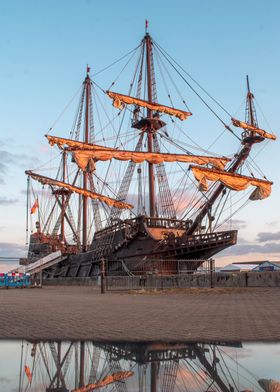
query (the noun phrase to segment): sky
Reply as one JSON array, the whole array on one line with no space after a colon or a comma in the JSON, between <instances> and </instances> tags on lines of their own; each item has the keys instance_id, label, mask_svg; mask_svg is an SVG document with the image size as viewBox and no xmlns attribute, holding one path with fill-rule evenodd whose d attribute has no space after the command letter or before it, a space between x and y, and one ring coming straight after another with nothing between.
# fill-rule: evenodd
<instances>
[{"instance_id":1,"label":"sky","mask_svg":"<svg viewBox=\"0 0 280 392\"><path fill-rule=\"evenodd\" d=\"M1 52L0 73L1 86L0 91L1 112L0 135L0 256L24 256L26 252L25 237L25 197L26 181L24 170L38 166L48 159L45 141L43 137L79 87L84 77L86 64L90 64L93 74L138 45L144 34L145 19L149 19L149 31L153 38L163 47L233 114L243 101L246 90L245 77L249 73L251 86L260 108L259 122L262 127L277 134L279 129L279 87L280 83L279 20L280 3L276 0L267 2L246 0L237 0L233 2L216 0L206 1L184 1L176 0L172 2L148 1L137 2L108 0L104 2L90 0L30 1L0 2L0 48ZM215 259L217 264L225 264L234 261L263 259L280 260L279 173L278 169L279 141L268 143L265 149L258 149L258 163L268 178L274 182L272 196L268 199L250 204L235 217L234 226L239 229L239 243ZM59 131L62 137L66 123L61 122ZM206 131L204 136L206 144L212 139ZM207 121L203 114L200 121Z\"/></svg>"}]
</instances>

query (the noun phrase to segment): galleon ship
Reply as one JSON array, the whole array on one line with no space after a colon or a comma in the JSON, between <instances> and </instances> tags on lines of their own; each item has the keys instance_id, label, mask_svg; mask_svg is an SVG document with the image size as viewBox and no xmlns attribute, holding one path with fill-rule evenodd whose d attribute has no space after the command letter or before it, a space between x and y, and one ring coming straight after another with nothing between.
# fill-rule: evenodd
<instances>
[{"instance_id":1,"label":"galleon ship","mask_svg":"<svg viewBox=\"0 0 280 392\"><path fill-rule=\"evenodd\" d=\"M246 204L267 198L271 192L272 182L266 178L251 157L251 152L267 139L275 140L275 135L262 129L258 123L254 102L254 96L250 89L248 76L245 114L245 118L241 120L232 115L197 82L185 70L172 56L155 41L146 29L145 35L137 47L99 72L91 74L89 66L81 87L78 106L71 131L55 134L54 126L46 135L47 142L58 151L58 162L39 170L27 170L28 186L28 210L32 212L28 219L27 230L31 231L27 258L21 262L28 265L60 251L61 257L43 272L46 278L91 277L98 275L101 260L108 261L107 268L113 273L136 274L160 269L169 274L185 261L189 271L196 271L206 259L237 243L237 230L231 229L229 222ZM204 135L200 130L199 114L190 110L193 96L196 108L204 108L203 116L209 115L209 124L203 125ZM109 87L104 88L97 80L101 75L105 79L109 71ZM210 147L206 146L211 135L213 142ZM209 151L216 146L220 153ZM129 78L131 67L133 75Z\"/></svg>"}]
</instances>

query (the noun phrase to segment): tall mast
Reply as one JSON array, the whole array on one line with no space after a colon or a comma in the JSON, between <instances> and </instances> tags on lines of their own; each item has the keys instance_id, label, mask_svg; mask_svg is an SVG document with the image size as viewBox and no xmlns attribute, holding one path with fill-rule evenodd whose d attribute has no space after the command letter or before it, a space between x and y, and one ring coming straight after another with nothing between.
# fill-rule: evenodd
<instances>
[{"instance_id":1,"label":"tall mast","mask_svg":"<svg viewBox=\"0 0 280 392\"><path fill-rule=\"evenodd\" d=\"M61 240L64 244L65 240L65 196L63 192L62 191L61 204ZM65 182L66 172L66 154L65 149L62 154L63 170L63 179L62 177L63 182Z\"/></svg>"},{"instance_id":2,"label":"tall mast","mask_svg":"<svg viewBox=\"0 0 280 392\"><path fill-rule=\"evenodd\" d=\"M253 125L254 125L253 109L252 106L252 93L250 91L249 79L248 75L246 75L247 89L248 93L247 91L247 98L249 105L249 112L250 124Z\"/></svg>"},{"instance_id":3,"label":"tall mast","mask_svg":"<svg viewBox=\"0 0 280 392\"><path fill-rule=\"evenodd\" d=\"M84 138L84 142L87 143L89 142L89 107L90 93L91 83L89 75L90 68L88 66L87 69L87 75L84 82L85 86L86 93L85 102L86 103L85 108L85 121ZM87 225L88 203L88 197L84 195L83 196L83 217L82 240L82 249L85 253L87 249ZM87 191L88 177L88 173L86 169L83 173L83 189Z\"/></svg>"},{"instance_id":4,"label":"tall mast","mask_svg":"<svg viewBox=\"0 0 280 392\"><path fill-rule=\"evenodd\" d=\"M187 234L191 235L195 232L201 223L203 219L208 213L215 202L225 189L226 188L221 182L218 186L212 195L205 204L202 208L200 212L193 222L190 227L187 231ZM251 149L255 141L254 137L246 137L245 131L242 142L243 147L237 156L235 160L227 171L230 173L236 172L237 170L249 156ZM249 109L249 120L252 125L255 125L256 122L254 114L253 103L253 95L250 90L248 76L246 76L247 88L247 105ZM250 131L250 136L254 136L254 132Z\"/></svg>"},{"instance_id":5,"label":"tall mast","mask_svg":"<svg viewBox=\"0 0 280 392\"><path fill-rule=\"evenodd\" d=\"M148 101L152 103L152 88L151 65L151 49L152 51L151 39L149 33L146 33L145 37L146 47L146 55L147 77L147 83ZM154 169L154 165L151 163L148 164L149 180L149 194L150 216L155 218L155 192ZM153 152L153 136L152 121L150 121L149 127L147 132L148 144L148 152ZM153 117L153 113L151 109L147 109L147 118L151 120Z\"/></svg>"},{"instance_id":6,"label":"tall mast","mask_svg":"<svg viewBox=\"0 0 280 392\"><path fill-rule=\"evenodd\" d=\"M247 103L246 108L248 120L248 123L254 126L258 126L257 121L255 107L253 102L254 96L250 90L249 79L248 75L246 76L247 88ZM254 136L254 133L253 134Z\"/></svg>"}]
</instances>

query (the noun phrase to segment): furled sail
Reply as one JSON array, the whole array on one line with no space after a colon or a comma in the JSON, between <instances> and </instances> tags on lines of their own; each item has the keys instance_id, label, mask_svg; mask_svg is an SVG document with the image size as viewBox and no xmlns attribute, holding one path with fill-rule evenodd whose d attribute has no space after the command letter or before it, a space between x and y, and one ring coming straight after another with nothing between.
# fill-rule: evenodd
<instances>
[{"instance_id":1,"label":"furled sail","mask_svg":"<svg viewBox=\"0 0 280 392\"><path fill-rule=\"evenodd\" d=\"M251 131L255 132L264 138L275 140L276 140L276 136L267 132L252 125L245 122L240 121L236 119L233 118L231 119L234 126L242 128L245 130Z\"/></svg>"},{"instance_id":2,"label":"furled sail","mask_svg":"<svg viewBox=\"0 0 280 392\"><path fill-rule=\"evenodd\" d=\"M269 197L271 192L271 186L273 183L266 180L258 179L251 177L241 175L234 173L226 172L218 170L203 168L195 166L191 166L191 169L195 177L199 183L200 190L207 191L208 187L207 180L212 181L219 181L227 187L232 190L239 191L247 189L251 185L257 187L250 196L250 200L260 200Z\"/></svg>"},{"instance_id":3,"label":"furled sail","mask_svg":"<svg viewBox=\"0 0 280 392\"><path fill-rule=\"evenodd\" d=\"M100 149L105 150L112 150L112 148L96 145L97 144L86 143L70 139L58 137L57 136L45 135L48 140L50 145L52 146L56 144L60 149L64 149L66 146L69 151L74 150L80 150L78 149L85 150L83 149L90 150L96 150Z\"/></svg>"},{"instance_id":4,"label":"furled sail","mask_svg":"<svg viewBox=\"0 0 280 392\"><path fill-rule=\"evenodd\" d=\"M106 376L101 380L93 384L93 383L74 389L70 392L90 392L96 389L99 389L104 387L110 384L122 381L134 375L134 371L120 371L107 376Z\"/></svg>"},{"instance_id":5,"label":"furled sail","mask_svg":"<svg viewBox=\"0 0 280 392\"><path fill-rule=\"evenodd\" d=\"M132 205L125 203L121 201L115 200L111 198L91 191L80 188L70 184L47 177L34 173L31 171L26 171L25 173L29 176L43 184L46 184L60 187L61 188L65 188L72 192L80 194L88 197L92 199L97 199L101 201L106 203L107 205L122 209L132 209L133 207Z\"/></svg>"},{"instance_id":6,"label":"furled sail","mask_svg":"<svg viewBox=\"0 0 280 392\"><path fill-rule=\"evenodd\" d=\"M113 159L124 161L130 160L136 163L141 163L145 161L155 164L158 164L164 162L172 162L195 163L201 165L211 164L214 168L223 169L230 159L223 157L216 157L193 155L159 153L141 152L120 150L101 146L95 144L80 142L69 139L46 135L49 142L52 146L55 144L60 148L67 146L68 151L73 152L74 159L82 170L85 170L91 158L97 161L105 161Z\"/></svg>"},{"instance_id":7,"label":"furled sail","mask_svg":"<svg viewBox=\"0 0 280 392\"><path fill-rule=\"evenodd\" d=\"M190 116L192 115L192 113L173 108L167 106L152 102L152 103L141 99L121 94L110 91L107 91L107 95L111 98L113 99L113 104L116 108L121 109L123 109L124 105L127 104L136 105L150 109L155 111L160 112L174 116L178 118L182 121L186 119Z\"/></svg>"},{"instance_id":8,"label":"furled sail","mask_svg":"<svg viewBox=\"0 0 280 392\"><path fill-rule=\"evenodd\" d=\"M230 159L222 157L221 158L204 156L176 154L160 153L141 152L131 151L127 151L114 149L108 150L97 150L99 149L93 151L89 150L81 150L73 151L73 156L76 162L81 169L85 170L91 158L95 161L105 161L109 160L114 159L122 161L132 161L135 163L141 163L145 161L154 164L159 164L163 162L173 162L194 163L202 165L210 164L217 168L222 169L225 167L226 163L230 161Z\"/></svg>"},{"instance_id":9,"label":"furled sail","mask_svg":"<svg viewBox=\"0 0 280 392\"><path fill-rule=\"evenodd\" d=\"M270 379L262 379L258 380L259 385L260 385L265 392L280 392L280 382Z\"/></svg>"}]
</instances>

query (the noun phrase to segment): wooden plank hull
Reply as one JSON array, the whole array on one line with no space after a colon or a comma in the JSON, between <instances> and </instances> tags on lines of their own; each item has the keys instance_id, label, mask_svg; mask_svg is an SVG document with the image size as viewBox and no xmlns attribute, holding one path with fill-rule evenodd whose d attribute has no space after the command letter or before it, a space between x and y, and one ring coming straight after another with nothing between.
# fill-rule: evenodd
<instances>
[{"instance_id":1,"label":"wooden plank hull","mask_svg":"<svg viewBox=\"0 0 280 392\"><path fill-rule=\"evenodd\" d=\"M235 244L237 240L237 231L227 231L215 233L191 235L186 235L186 231L179 224L176 228L176 223L181 221L176 221L172 228L167 225L161 225L147 224L147 220L136 219L104 230L98 233L93 240L91 250L87 252L69 256L66 262L49 271L49 277L86 277L95 276L99 273L100 261L103 257L108 263L108 273L113 274L142 274L157 270L164 274L175 273L177 266L177 261L188 260L193 260L187 263L185 268L189 270L194 271L201 266L204 260L208 259L226 248Z\"/></svg>"}]
</instances>

